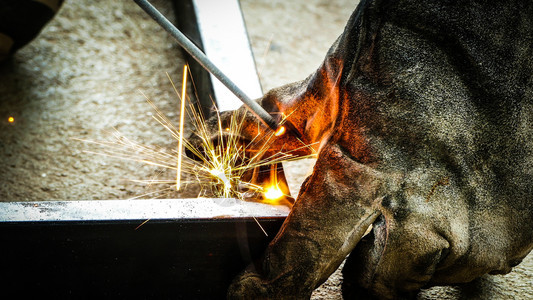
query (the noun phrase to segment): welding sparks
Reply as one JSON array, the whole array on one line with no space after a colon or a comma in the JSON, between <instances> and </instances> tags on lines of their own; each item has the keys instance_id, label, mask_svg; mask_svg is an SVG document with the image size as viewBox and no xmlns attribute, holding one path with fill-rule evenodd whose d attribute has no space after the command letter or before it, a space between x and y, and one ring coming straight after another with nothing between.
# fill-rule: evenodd
<instances>
[{"instance_id":1,"label":"welding sparks","mask_svg":"<svg viewBox=\"0 0 533 300\"><path fill-rule=\"evenodd\" d=\"M208 169L207 171L212 175L220 180L223 184L224 185L225 193L229 193L229 190L230 192L232 186L230 181L226 175L226 171L218 168L214 168L216 169Z\"/></svg>"},{"instance_id":2,"label":"welding sparks","mask_svg":"<svg viewBox=\"0 0 533 300\"><path fill-rule=\"evenodd\" d=\"M241 132L245 127L245 113L234 113L229 120L222 121L217 111L218 120L216 128L209 128L202 114L202 110L189 100L185 106L187 78L188 69L185 65L181 89L180 124L178 128L165 116L147 96L143 94L156 113L151 116L171 134L172 138L178 141L177 149L170 150L138 143L125 137L117 131L113 141L86 141L102 146L103 151L86 152L134 161L159 168L158 174L163 174L164 169L172 171L177 176L173 179L156 178L132 180L134 182L165 187L155 192L146 193L135 198L150 196L170 198L176 198L175 191L192 191L184 188L189 185L200 188L199 197L235 198L243 200L262 195L263 200L268 203L275 204L284 196L283 192L278 183L274 166L282 161L286 161L315 156L313 155L303 157L292 155L290 151L279 151L272 154L271 146L277 137L286 133L285 127L280 126L278 131L267 133L263 131L249 141L243 142ZM253 170L266 166L271 166L270 181L264 186L259 186L245 179ZM194 144L184 136L184 117L186 113L192 122L193 131L196 136L196 143ZM302 144L302 148L291 150L297 152L304 148L311 148L311 145ZM176 94L180 96L177 88L167 74ZM184 155L183 150L189 151L189 156ZM282 124L287 118L283 115Z\"/></svg>"},{"instance_id":3,"label":"welding sparks","mask_svg":"<svg viewBox=\"0 0 533 300\"><path fill-rule=\"evenodd\" d=\"M180 191L181 181L181 168L182 164L183 136L184 123L185 107L186 98L187 76L187 65L184 65L183 74L182 91L181 96L180 119L180 124L178 140L178 148L176 178L176 190Z\"/></svg>"}]
</instances>

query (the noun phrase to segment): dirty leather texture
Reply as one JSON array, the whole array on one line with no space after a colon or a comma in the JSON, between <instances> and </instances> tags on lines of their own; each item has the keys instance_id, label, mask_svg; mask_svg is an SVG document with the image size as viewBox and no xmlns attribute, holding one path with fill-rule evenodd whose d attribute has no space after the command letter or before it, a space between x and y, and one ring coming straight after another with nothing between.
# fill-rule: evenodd
<instances>
[{"instance_id":1,"label":"dirty leather texture","mask_svg":"<svg viewBox=\"0 0 533 300\"><path fill-rule=\"evenodd\" d=\"M533 3L526 1L362 1L350 19L344 32L330 50L320 68L305 80L272 90L258 101L279 120L283 112L306 144L313 144L319 155L314 170L304 183L292 212L261 260L247 269L235 280L228 293L229 298L306 298L349 256L344 268L344 297L374 297L386 299L412 297L420 288L469 282L485 274L506 274L521 261L533 248L533 178L532 81ZM273 149L293 149L302 144L292 134L286 134L272 145ZM250 139L264 129L258 129L251 114L243 138ZM372 232L362 238L372 224Z\"/></svg>"}]
</instances>

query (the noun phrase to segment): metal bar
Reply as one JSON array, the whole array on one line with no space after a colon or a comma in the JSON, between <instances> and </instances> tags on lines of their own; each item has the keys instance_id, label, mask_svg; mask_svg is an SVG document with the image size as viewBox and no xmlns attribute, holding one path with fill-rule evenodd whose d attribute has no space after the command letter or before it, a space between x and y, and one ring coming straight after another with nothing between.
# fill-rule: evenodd
<instances>
[{"instance_id":1,"label":"metal bar","mask_svg":"<svg viewBox=\"0 0 533 300\"><path fill-rule=\"evenodd\" d=\"M240 99L247 108L260 120L267 126L273 130L277 130L278 126L277 122L273 119L271 115L263 109L260 105L253 101L240 89L219 69L211 62L203 52L199 49L184 35L166 18L153 6L147 0L133 0L161 26L201 65L212 74Z\"/></svg>"},{"instance_id":2,"label":"metal bar","mask_svg":"<svg viewBox=\"0 0 533 300\"><path fill-rule=\"evenodd\" d=\"M178 299L223 299L231 279L260 255L279 229L289 209L281 207L267 207L263 204L242 202L231 199L171 199L165 200L131 200L34 202L0 203L0 264L5 277L0 285L4 295L16 295L20 298L51 296L61 299L93 298ZM257 225L256 220L261 224L262 229ZM255 221L251 216L257 216Z\"/></svg>"},{"instance_id":3,"label":"metal bar","mask_svg":"<svg viewBox=\"0 0 533 300\"><path fill-rule=\"evenodd\" d=\"M244 93L253 99L260 98L263 94L244 20L238 0L174 0L176 16L176 25L197 47L201 49L210 60L225 72L226 76L234 82L238 82L239 86ZM215 98L217 107L220 112L238 109L243 103L228 89L212 75L202 67L184 51L191 69L196 86L202 86L201 80L206 80L205 73L209 82L210 95L201 95L200 101L208 102L208 107L212 107L211 96Z\"/></svg>"},{"instance_id":4,"label":"metal bar","mask_svg":"<svg viewBox=\"0 0 533 300\"><path fill-rule=\"evenodd\" d=\"M216 81L224 87L218 80L200 65L188 52L181 48L182 54L190 68L190 72L194 83L196 99L197 100L205 118L209 118L214 111L213 106L219 107L221 99L218 99L218 96L213 87ZM205 52L203 44L204 37L198 26L198 17L195 12L193 0L174 0L174 11L176 18L176 24L181 31L199 48ZM243 104L235 95L233 99L241 105ZM205 54L211 56L211 54Z\"/></svg>"},{"instance_id":5,"label":"metal bar","mask_svg":"<svg viewBox=\"0 0 533 300\"><path fill-rule=\"evenodd\" d=\"M142 200L102 200L80 201L51 201L29 202L0 202L0 222L73 221L104 221L176 219L210 219L233 218L286 217L290 209L285 206L276 206L259 203L242 201L231 198L195 198L193 199L164 199Z\"/></svg>"}]
</instances>

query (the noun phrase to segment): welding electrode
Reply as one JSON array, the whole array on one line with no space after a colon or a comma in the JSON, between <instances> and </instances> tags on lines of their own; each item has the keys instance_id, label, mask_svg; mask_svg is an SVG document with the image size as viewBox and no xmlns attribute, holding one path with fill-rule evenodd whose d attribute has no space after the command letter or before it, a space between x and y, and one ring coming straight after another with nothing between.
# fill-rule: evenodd
<instances>
[{"instance_id":1,"label":"welding electrode","mask_svg":"<svg viewBox=\"0 0 533 300\"><path fill-rule=\"evenodd\" d=\"M197 47L180 31L152 5L147 0L133 0L149 15L164 29L197 61L202 67L211 73L242 101L246 108L250 110L253 114L267 126L275 131L278 129L278 125L271 115L263 109L260 105L253 101L241 90L224 74L213 64L201 50Z\"/></svg>"}]
</instances>

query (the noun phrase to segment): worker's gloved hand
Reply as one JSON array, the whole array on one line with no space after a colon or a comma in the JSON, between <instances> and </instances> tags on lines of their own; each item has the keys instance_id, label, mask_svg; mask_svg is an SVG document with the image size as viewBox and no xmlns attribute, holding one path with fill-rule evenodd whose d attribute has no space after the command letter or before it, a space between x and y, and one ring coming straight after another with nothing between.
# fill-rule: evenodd
<instances>
[{"instance_id":1,"label":"worker's gloved hand","mask_svg":"<svg viewBox=\"0 0 533 300\"><path fill-rule=\"evenodd\" d=\"M23 0L2 0L0 3L0 62L4 60L9 56L28 43L37 36L46 23L51 20L62 4L63 0L43 0L39 1Z\"/></svg>"},{"instance_id":2,"label":"worker's gloved hand","mask_svg":"<svg viewBox=\"0 0 533 300\"><path fill-rule=\"evenodd\" d=\"M276 138L271 150L314 149L319 154L312 175L306 179L288 218L261 258L235 279L228 292L228 298L257 299L306 299L349 256L344 268L343 290L353 298L369 294L382 299L397 298L431 285L449 285L467 282L487 273L494 274L507 273L533 249L533 211L531 163L533 159L532 120L533 94L525 91L531 91L533 11L530 1L514 0L496 5L474 5L468 1L362 1L318 70L305 80L272 90L258 102L274 116L286 115L300 138L291 133ZM247 139L266 134L266 129L250 115L242 135ZM310 145L303 149L300 141Z\"/></svg>"}]
</instances>

